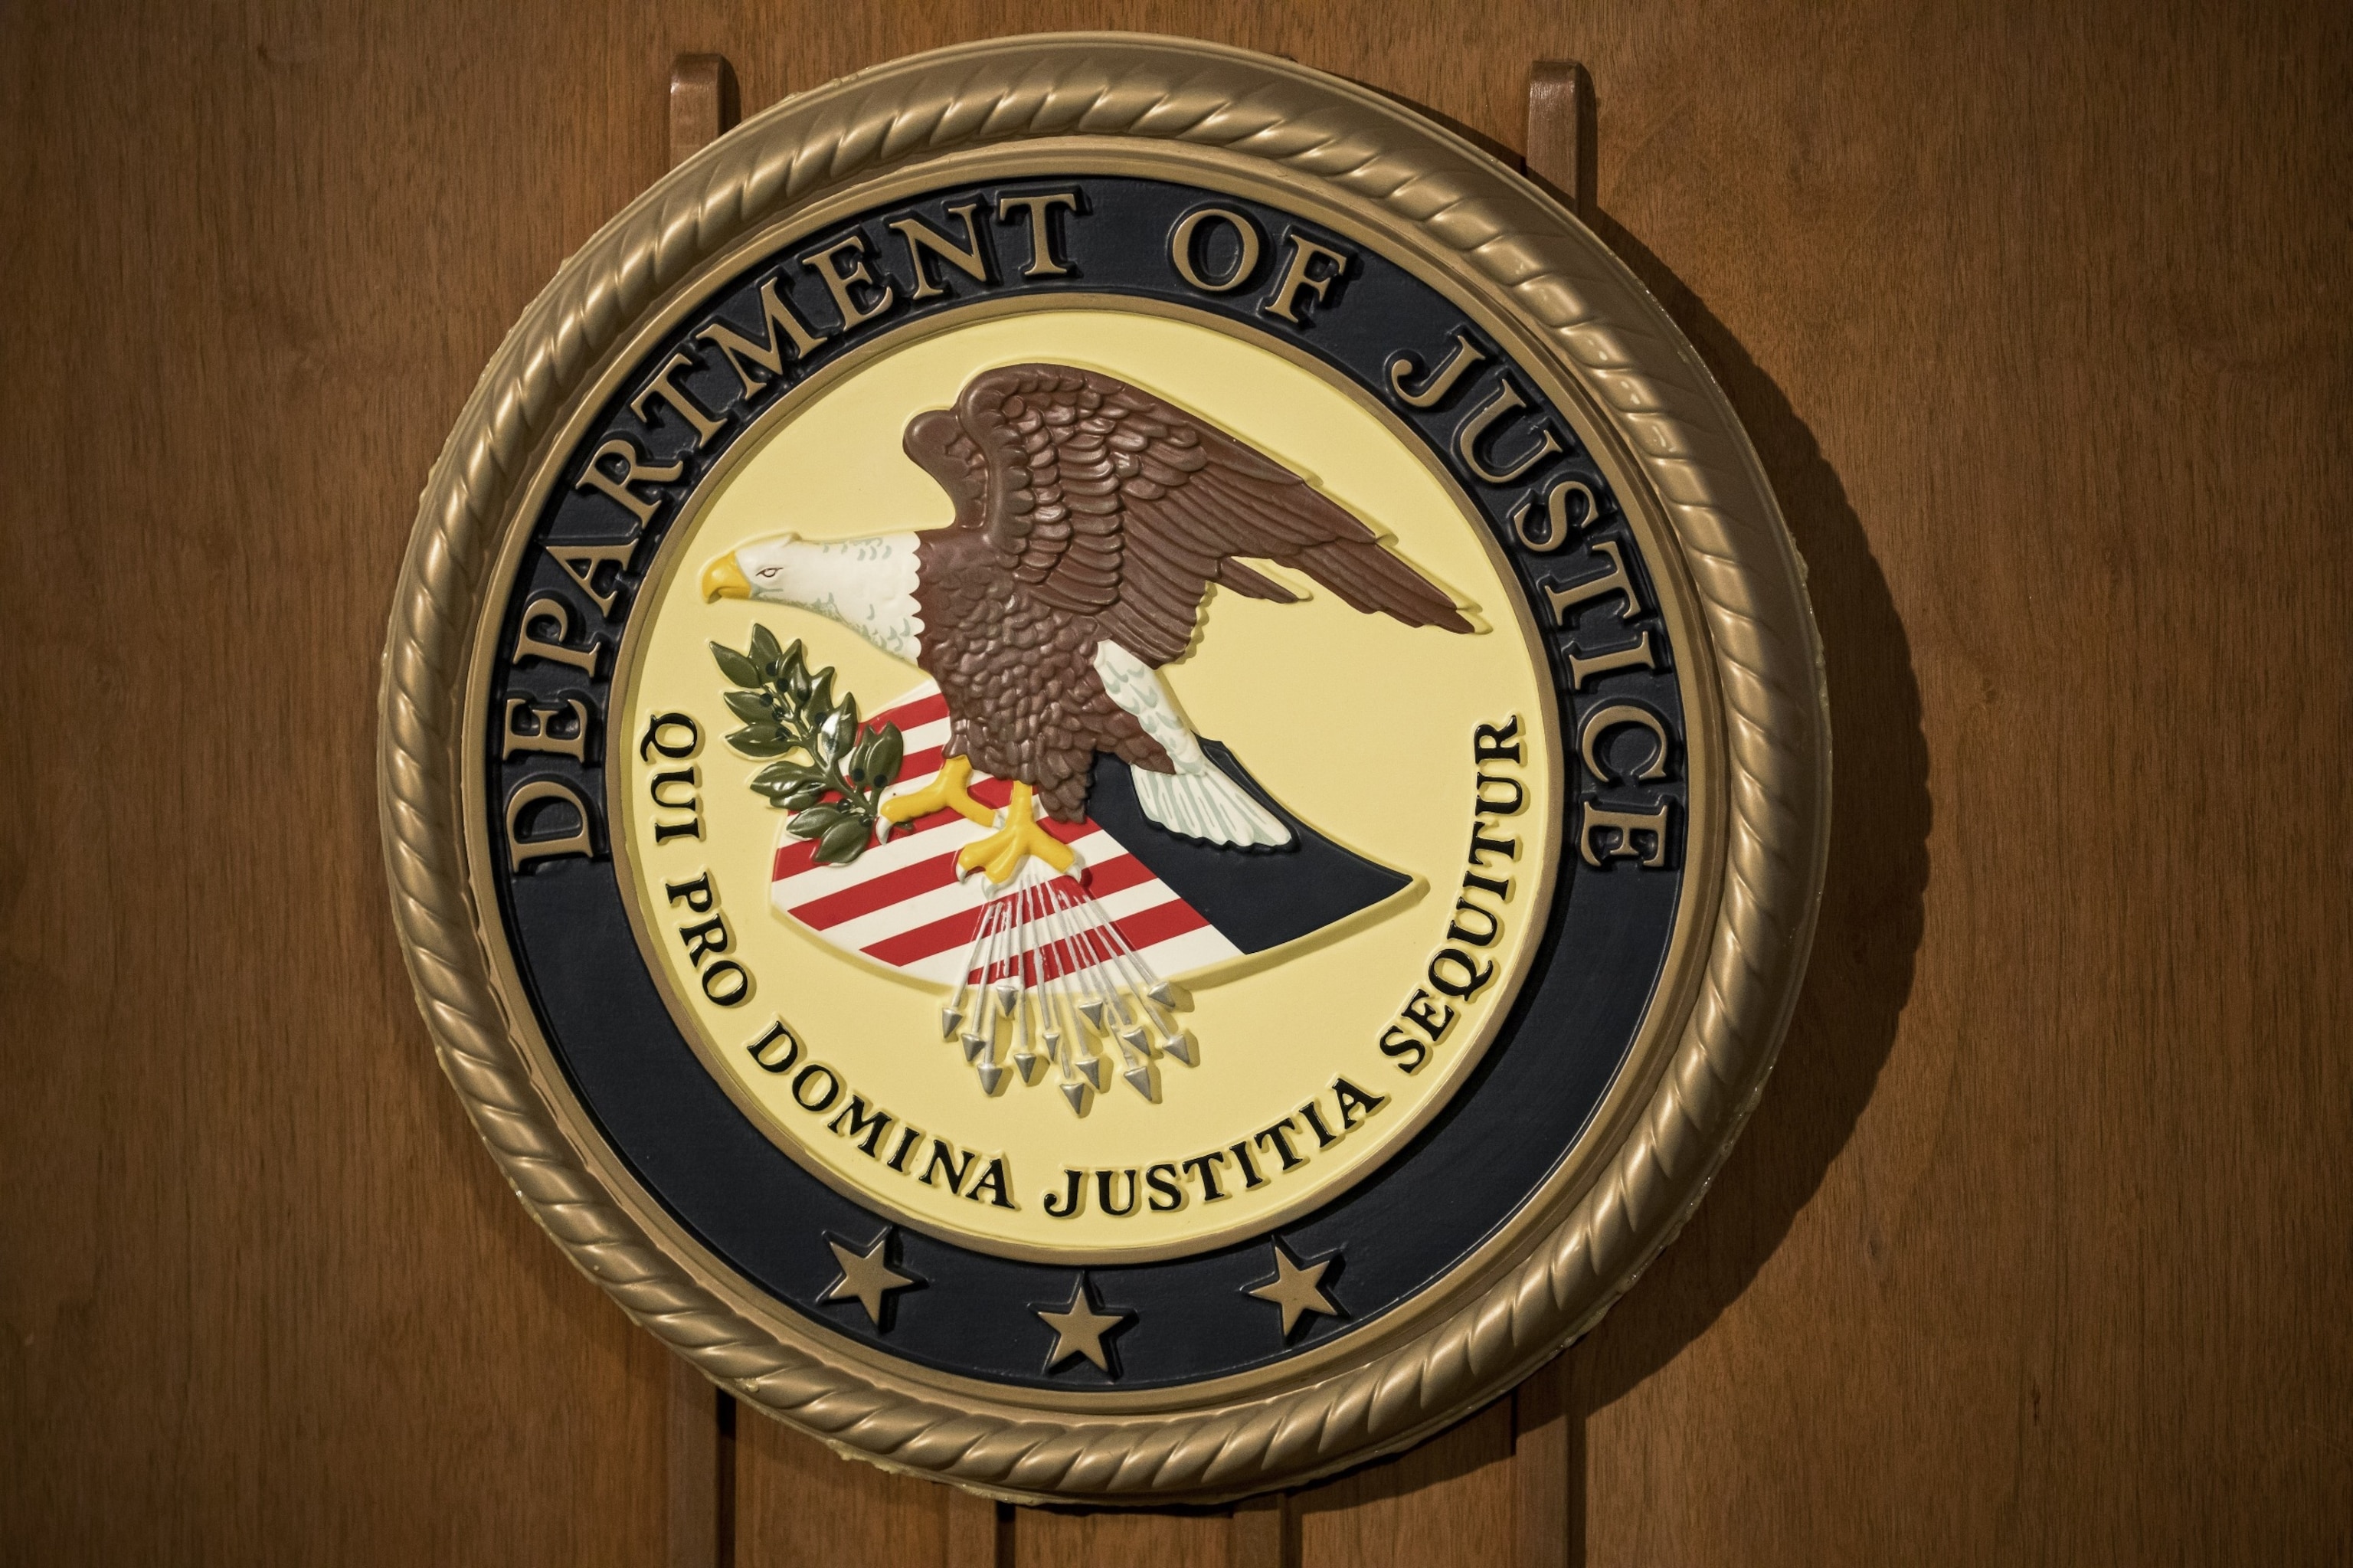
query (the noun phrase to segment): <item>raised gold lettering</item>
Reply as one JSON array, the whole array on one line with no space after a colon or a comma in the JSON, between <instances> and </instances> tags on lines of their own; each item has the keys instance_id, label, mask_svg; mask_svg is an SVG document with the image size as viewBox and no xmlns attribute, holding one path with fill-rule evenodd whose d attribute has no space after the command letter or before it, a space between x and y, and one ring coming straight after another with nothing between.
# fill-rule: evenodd
<instances>
[{"instance_id":1,"label":"raised gold lettering","mask_svg":"<svg viewBox=\"0 0 2353 1568\"><path fill-rule=\"evenodd\" d=\"M1664 722L1646 708L1634 704L1615 704L1597 708L1587 716L1579 731L1578 752L1588 772L1604 783L1658 780L1665 776L1670 743ZM1647 764L1630 776L1617 775L1599 755L1599 743L1610 730L1627 726L1648 730L1655 745Z\"/></svg>"},{"instance_id":2,"label":"raised gold lettering","mask_svg":"<svg viewBox=\"0 0 2353 1568\"><path fill-rule=\"evenodd\" d=\"M559 594L543 591L528 601L521 617L512 661L518 665L530 657L561 662L578 669L594 680L602 643L592 636L585 649L568 645L572 618L571 607ZM533 629L543 620L554 622L554 639L542 639Z\"/></svg>"},{"instance_id":3,"label":"raised gold lettering","mask_svg":"<svg viewBox=\"0 0 2353 1568\"><path fill-rule=\"evenodd\" d=\"M844 332L880 316L897 301L893 285L875 280L864 261L867 242L862 232L853 231L842 238L803 258L802 264L823 281L841 316ZM860 304L851 290L859 285L879 291L868 304ZM845 252L851 258L846 269L842 262Z\"/></svg>"},{"instance_id":4,"label":"raised gold lettering","mask_svg":"<svg viewBox=\"0 0 2353 1568\"><path fill-rule=\"evenodd\" d=\"M620 588L619 576L629 568L637 542L634 538L619 544L549 545L545 547L550 556L596 603L600 615L608 620ZM597 588L594 580L598 571L607 565L617 567L613 588L607 591Z\"/></svg>"},{"instance_id":5,"label":"raised gold lettering","mask_svg":"<svg viewBox=\"0 0 2353 1568\"><path fill-rule=\"evenodd\" d=\"M1418 361L1409 353L1399 353L1388 366L1388 384L1393 396L1402 404L1419 409L1431 408L1449 394L1465 373L1485 360L1486 355L1471 341L1466 332L1458 331L1454 335L1452 351L1419 391L1408 391L1405 383L1419 371Z\"/></svg>"},{"instance_id":6,"label":"raised gold lettering","mask_svg":"<svg viewBox=\"0 0 2353 1568\"><path fill-rule=\"evenodd\" d=\"M805 359L818 349L825 335L812 333L793 312L779 291L779 281L773 277L762 283L759 292L764 315L762 341L756 343L723 322L712 323L696 335L717 348L741 380L746 402L759 397L774 384L772 380L754 380L749 366L763 367L772 378L783 376L785 346L776 341L780 330L797 359Z\"/></svg>"},{"instance_id":7,"label":"raised gold lettering","mask_svg":"<svg viewBox=\"0 0 2353 1568\"><path fill-rule=\"evenodd\" d=\"M1587 681L1592 677L1630 668L1654 669L1656 665L1649 630L1644 630L1634 644L1589 655L1582 653L1572 645L1567 651L1573 690L1581 690Z\"/></svg>"},{"instance_id":8,"label":"raised gold lettering","mask_svg":"<svg viewBox=\"0 0 2353 1568\"><path fill-rule=\"evenodd\" d=\"M1302 293L1311 295L1318 304L1325 303L1328 288L1344 275L1353 259L1349 254L1315 242L1294 232L1285 235L1293 249L1280 283L1261 308L1264 313L1297 324L1303 324L1297 312ZM1310 269L1319 260L1331 262L1331 270L1316 276Z\"/></svg>"},{"instance_id":9,"label":"raised gold lettering","mask_svg":"<svg viewBox=\"0 0 2353 1568\"><path fill-rule=\"evenodd\" d=\"M584 762L589 715L586 705L576 698L559 699L564 705L542 707L524 696L508 697L503 709L501 761L520 752L552 753ZM533 727L528 731L517 728L517 718L526 711L533 716ZM570 734L558 734L554 727L557 721L569 716Z\"/></svg>"},{"instance_id":10,"label":"raised gold lettering","mask_svg":"<svg viewBox=\"0 0 2353 1568\"><path fill-rule=\"evenodd\" d=\"M557 855L576 854L594 858L591 820L586 804L574 789L560 780L543 779L522 782L510 795L504 810L504 822L510 847L511 871L519 872L528 862ZM555 837L527 840L522 836L522 820L533 806L555 801L568 806L578 817L579 826L571 832Z\"/></svg>"},{"instance_id":11,"label":"raised gold lettering","mask_svg":"<svg viewBox=\"0 0 2353 1568\"><path fill-rule=\"evenodd\" d=\"M1609 561L1611 569L1597 577L1565 585L1547 578L1539 585L1554 612L1557 626L1567 626L1573 612L1590 601L1616 593L1624 599L1620 613L1620 622L1632 620L1642 609L1618 541L1604 539L1593 541L1591 548Z\"/></svg>"},{"instance_id":12,"label":"raised gold lettering","mask_svg":"<svg viewBox=\"0 0 2353 1568\"><path fill-rule=\"evenodd\" d=\"M1600 867L1609 859L1636 858L1644 868L1657 868L1665 864L1669 815L1672 802L1663 800L1651 811L1637 811L1611 809L1589 801L1584 804L1577 839L1580 856L1588 866ZM1596 850L1596 834L1613 831L1617 835L1609 848ZM1647 852L1636 847L1635 834L1647 832L1652 843Z\"/></svg>"},{"instance_id":13,"label":"raised gold lettering","mask_svg":"<svg viewBox=\"0 0 2353 1568\"><path fill-rule=\"evenodd\" d=\"M886 226L901 235L916 282L912 298L919 300L938 296L946 291L932 282L923 261L926 252L951 265L978 282L988 282L988 269L976 230L974 216L978 203L971 202L945 210L962 222L965 241L960 248L948 237L914 216L892 221Z\"/></svg>"},{"instance_id":14,"label":"raised gold lettering","mask_svg":"<svg viewBox=\"0 0 2353 1568\"><path fill-rule=\"evenodd\" d=\"M696 448L700 449L724 428L724 422L700 407L690 394L674 383L679 370L700 368L696 361L683 351L678 351L628 405L632 413L650 425L647 404L657 397L688 420L697 432Z\"/></svg>"},{"instance_id":15,"label":"raised gold lettering","mask_svg":"<svg viewBox=\"0 0 2353 1568\"><path fill-rule=\"evenodd\" d=\"M1479 455L1479 447L1490 429L1512 413L1530 408L1508 375L1501 380L1495 394L1463 420L1456 434L1455 446L1458 456L1472 475L1492 485L1513 483L1546 459L1562 450L1555 433L1540 422L1537 427L1543 437L1539 444L1504 470L1491 470Z\"/></svg>"},{"instance_id":16,"label":"raised gold lettering","mask_svg":"<svg viewBox=\"0 0 2353 1568\"><path fill-rule=\"evenodd\" d=\"M1029 227L1030 260L1021 272L1024 278L1066 275L1071 270L1054 252L1051 214L1058 206L1076 213L1081 209L1076 190L1031 195L1000 196L995 213L999 223L1014 223L1016 214L1026 214Z\"/></svg>"},{"instance_id":17,"label":"raised gold lettering","mask_svg":"<svg viewBox=\"0 0 2353 1568\"><path fill-rule=\"evenodd\" d=\"M1525 502L1513 513L1511 520L1515 537L1523 546L1536 554L1547 554L1558 550L1568 537L1572 527L1589 524L1597 516L1598 505L1592 491L1580 480L1565 477L1555 483L1546 496L1547 531L1541 542L1531 535L1527 527L1536 505L1533 499ZM1584 503L1579 518L1573 524L1568 514L1570 499L1581 495Z\"/></svg>"},{"instance_id":18,"label":"raised gold lettering","mask_svg":"<svg viewBox=\"0 0 2353 1568\"><path fill-rule=\"evenodd\" d=\"M676 482L685 471L682 461L657 466L647 465L644 453L628 439L616 436L599 446L575 483L575 490L594 490L607 496L632 514L640 527L649 524L663 498L640 496L630 486L642 483L667 483ZM608 460L617 458L621 461L622 471L617 478L605 466ZM609 599L600 599L600 605L609 606Z\"/></svg>"},{"instance_id":19,"label":"raised gold lettering","mask_svg":"<svg viewBox=\"0 0 2353 1568\"><path fill-rule=\"evenodd\" d=\"M1223 208L1209 207L1194 211L1181 219L1171 233L1171 260L1181 278L1191 287L1208 293L1224 293L1240 288L1256 270L1262 242L1259 228L1244 215ZM1197 239L1201 227L1214 220L1232 228L1239 242L1239 258L1223 280L1213 281L1203 276L1197 269Z\"/></svg>"}]
</instances>

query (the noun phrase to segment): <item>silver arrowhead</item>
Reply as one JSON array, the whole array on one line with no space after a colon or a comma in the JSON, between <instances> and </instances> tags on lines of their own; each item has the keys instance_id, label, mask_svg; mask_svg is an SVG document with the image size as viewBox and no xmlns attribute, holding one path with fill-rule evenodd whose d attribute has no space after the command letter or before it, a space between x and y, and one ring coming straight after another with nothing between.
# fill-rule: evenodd
<instances>
[{"instance_id":1,"label":"silver arrowhead","mask_svg":"<svg viewBox=\"0 0 2353 1568\"><path fill-rule=\"evenodd\" d=\"M959 1007L949 1005L941 1009L943 1038L954 1037L963 1021L963 1013Z\"/></svg>"},{"instance_id":2,"label":"silver arrowhead","mask_svg":"<svg viewBox=\"0 0 2353 1568\"><path fill-rule=\"evenodd\" d=\"M1057 1028L1050 1026L1041 1032L1041 1040L1049 1054L1059 1054L1062 1038L1061 1032Z\"/></svg>"},{"instance_id":3,"label":"silver arrowhead","mask_svg":"<svg viewBox=\"0 0 2353 1568\"><path fill-rule=\"evenodd\" d=\"M987 1048L989 1042L987 1036L967 1032L960 1039L968 1061L977 1060Z\"/></svg>"},{"instance_id":4,"label":"silver arrowhead","mask_svg":"<svg viewBox=\"0 0 2353 1568\"><path fill-rule=\"evenodd\" d=\"M985 1094L995 1095L1004 1078L1006 1069L993 1060L984 1060L977 1066L978 1078Z\"/></svg>"},{"instance_id":5,"label":"silver arrowhead","mask_svg":"<svg viewBox=\"0 0 2353 1568\"><path fill-rule=\"evenodd\" d=\"M1103 1057L1097 1055L1088 1057L1078 1064L1079 1070L1094 1088L1099 1091L1103 1088L1105 1080L1105 1063Z\"/></svg>"},{"instance_id":6,"label":"silver arrowhead","mask_svg":"<svg viewBox=\"0 0 2353 1568\"><path fill-rule=\"evenodd\" d=\"M1037 1076L1036 1070L1042 1059L1033 1052L1024 1049L1014 1052L1010 1058L1013 1067L1020 1075L1025 1084L1034 1084Z\"/></svg>"},{"instance_id":7,"label":"silver arrowhead","mask_svg":"<svg viewBox=\"0 0 2353 1568\"><path fill-rule=\"evenodd\" d=\"M1164 1007L1172 1006L1172 991L1166 981L1155 980L1145 991L1145 994L1154 1001Z\"/></svg>"},{"instance_id":8,"label":"silver arrowhead","mask_svg":"<svg viewBox=\"0 0 2353 1568\"><path fill-rule=\"evenodd\" d=\"M1187 1031L1178 1031L1168 1037L1165 1044L1166 1052L1189 1067L1198 1065L1198 1047Z\"/></svg>"},{"instance_id":9,"label":"silver arrowhead","mask_svg":"<svg viewBox=\"0 0 2353 1568\"><path fill-rule=\"evenodd\" d=\"M1148 1065L1141 1065L1124 1071L1123 1076L1134 1089L1150 1102L1157 1103L1159 1097L1155 1087Z\"/></svg>"},{"instance_id":10,"label":"silver arrowhead","mask_svg":"<svg viewBox=\"0 0 2353 1568\"><path fill-rule=\"evenodd\" d=\"M1065 1082L1060 1086L1065 1097L1075 1114L1083 1114L1088 1089L1085 1085L1076 1082Z\"/></svg>"},{"instance_id":11,"label":"silver arrowhead","mask_svg":"<svg viewBox=\"0 0 2353 1568\"><path fill-rule=\"evenodd\" d=\"M1104 1003L1100 998L1092 998L1076 1003L1078 1011L1091 1027L1100 1033L1104 1031Z\"/></svg>"},{"instance_id":12,"label":"silver arrowhead","mask_svg":"<svg viewBox=\"0 0 2353 1568\"><path fill-rule=\"evenodd\" d=\"M1018 980L1008 979L995 983L994 989L1000 1012L1009 1016L1014 1011L1022 988Z\"/></svg>"},{"instance_id":13,"label":"silver arrowhead","mask_svg":"<svg viewBox=\"0 0 2353 1568\"><path fill-rule=\"evenodd\" d=\"M1134 1026L1119 1032L1118 1037L1125 1045L1148 1057L1150 1036L1148 1032L1141 1026Z\"/></svg>"}]
</instances>

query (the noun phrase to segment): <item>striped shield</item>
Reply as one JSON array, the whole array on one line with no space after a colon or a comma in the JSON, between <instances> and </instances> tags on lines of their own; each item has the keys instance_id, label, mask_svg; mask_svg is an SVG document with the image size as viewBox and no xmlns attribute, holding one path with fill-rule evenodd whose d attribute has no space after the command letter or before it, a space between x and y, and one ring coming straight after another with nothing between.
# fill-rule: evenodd
<instances>
[{"instance_id":1,"label":"striped shield","mask_svg":"<svg viewBox=\"0 0 2353 1568\"><path fill-rule=\"evenodd\" d=\"M817 864L812 842L780 832L773 864L771 899L776 911L833 945L893 969L947 986L981 979L970 964L985 913L997 904L984 877L957 878L956 853L991 831L949 809L894 828L891 837L844 866ZM1157 975L1173 978L1240 955L1241 951L1092 817L1076 825L1043 819L1040 825L1073 848L1082 862L1083 892L1066 876L1048 880L1067 885L1064 892L1019 901L1025 925L1047 919L1050 906L1079 899ZM906 746L899 791L921 789L937 773L950 726L944 699L928 681L869 720L897 725ZM1010 797L1010 784L976 772L969 793L987 805L1002 810ZM998 913L999 925L1013 916L1011 907Z\"/></svg>"},{"instance_id":2,"label":"striped shield","mask_svg":"<svg viewBox=\"0 0 2353 1568\"><path fill-rule=\"evenodd\" d=\"M1032 861L1005 887L957 873L957 853L991 831L949 809L902 824L848 864L818 864L813 843L780 828L772 867L771 903L776 913L839 949L944 988L943 1033L956 1040L991 1094L1011 1071L1034 1085L1051 1064L1074 1110L1106 1082L1106 1063L1115 1053L1123 1078L1148 1099L1159 1098L1157 1063L1166 1056L1191 1065L1198 1050L1180 1017L1184 996L1168 982L1308 935L1398 893L1409 880L1324 840L1260 789L1222 746L1204 740L1210 759L1291 828L1294 842L1273 851L1207 845L1172 833L1143 814L1125 764L1098 757L1086 821L1039 824L1075 851L1080 862L1067 876ZM906 749L896 793L923 789L938 772L951 727L945 700L929 681L869 718L898 726ZM1010 799L1010 783L975 772L967 789L976 800L1001 810Z\"/></svg>"}]
</instances>

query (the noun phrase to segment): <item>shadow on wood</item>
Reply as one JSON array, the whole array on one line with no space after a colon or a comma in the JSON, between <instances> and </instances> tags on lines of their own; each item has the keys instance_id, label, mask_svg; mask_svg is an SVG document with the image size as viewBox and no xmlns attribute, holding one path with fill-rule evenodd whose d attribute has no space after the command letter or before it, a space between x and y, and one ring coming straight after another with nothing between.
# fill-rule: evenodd
<instances>
[{"instance_id":1,"label":"shadow on wood","mask_svg":"<svg viewBox=\"0 0 2353 1568\"><path fill-rule=\"evenodd\" d=\"M1703 302L1632 235L1597 208L1586 221L1639 276L1699 349L1747 430L1808 568L1808 587L1821 637L1833 736L1832 836L1820 916L1806 980L1771 1080L1752 1120L1687 1229L1588 1340L1576 1350L1587 1413L1616 1400L1676 1355L1742 1294L1785 1236L1851 1135L1886 1061L1912 983L1922 931L1931 812L1921 701L1908 637L1841 482L1780 389Z\"/></svg>"}]
</instances>

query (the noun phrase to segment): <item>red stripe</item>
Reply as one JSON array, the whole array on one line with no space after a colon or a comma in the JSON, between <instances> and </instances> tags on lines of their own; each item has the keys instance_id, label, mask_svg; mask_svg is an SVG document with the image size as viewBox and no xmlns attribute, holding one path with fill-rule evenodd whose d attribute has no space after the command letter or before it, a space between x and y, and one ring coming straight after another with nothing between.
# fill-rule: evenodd
<instances>
[{"instance_id":1,"label":"red stripe","mask_svg":"<svg viewBox=\"0 0 2353 1568\"><path fill-rule=\"evenodd\" d=\"M876 942L861 949L866 955L896 966L904 966L959 947L970 946L984 916L994 904L946 916ZM1060 908L1069 908L1082 896L1075 888L1062 887L1060 878L1045 885Z\"/></svg>"},{"instance_id":2,"label":"red stripe","mask_svg":"<svg viewBox=\"0 0 2353 1568\"><path fill-rule=\"evenodd\" d=\"M874 876L853 886L788 907L792 916L813 927L822 930L897 903L949 886L955 881L954 851Z\"/></svg>"},{"instance_id":3,"label":"red stripe","mask_svg":"<svg viewBox=\"0 0 2353 1568\"><path fill-rule=\"evenodd\" d=\"M947 949L970 945L984 910L972 908L870 945L862 949L866 955L896 967L904 967Z\"/></svg>"},{"instance_id":4,"label":"red stripe","mask_svg":"<svg viewBox=\"0 0 2353 1568\"><path fill-rule=\"evenodd\" d=\"M772 882L782 882L814 869L815 841L794 839L779 843L772 862ZM952 807L892 827L892 839L900 839L964 819Z\"/></svg>"},{"instance_id":5,"label":"red stripe","mask_svg":"<svg viewBox=\"0 0 2353 1568\"><path fill-rule=\"evenodd\" d=\"M930 694L900 705L884 709L868 716L870 723L890 722L898 726L902 731L949 717L945 697L935 690Z\"/></svg>"},{"instance_id":6,"label":"red stripe","mask_svg":"<svg viewBox=\"0 0 2353 1568\"><path fill-rule=\"evenodd\" d=\"M1104 960L1111 955L1099 931L1082 938L1076 946L1061 942L1049 943L1031 953L991 966L986 978L977 968L969 971L966 979L976 984L1020 971L1028 984L1035 985ZM1208 922L1182 899L1172 899L1112 923L1132 949L1140 952L1161 942L1207 926Z\"/></svg>"},{"instance_id":7,"label":"red stripe","mask_svg":"<svg viewBox=\"0 0 2353 1568\"><path fill-rule=\"evenodd\" d=\"M902 968L959 947L971 947L987 907L957 913L871 944L862 949L866 956ZM1138 950L1209 924L1192 906L1172 895L1168 900L1112 922L1124 939ZM1099 959L1103 956L1101 936L1081 937L1075 963L1067 960L1059 952L1061 944L1050 944L1041 956L1053 974Z\"/></svg>"},{"instance_id":8,"label":"red stripe","mask_svg":"<svg viewBox=\"0 0 2353 1568\"><path fill-rule=\"evenodd\" d=\"M854 886L787 906L791 916L820 930L950 885L955 879L954 853L929 858L872 877ZM1083 868L1085 892L1101 898L1153 880L1153 872L1132 853L1123 853ZM955 812L942 812L923 821L955 820Z\"/></svg>"},{"instance_id":9,"label":"red stripe","mask_svg":"<svg viewBox=\"0 0 2353 1568\"><path fill-rule=\"evenodd\" d=\"M1113 923L1134 949L1140 951L1171 938L1208 926L1208 920L1185 901L1173 897L1169 902L1135 913Z\"/></svg>"},{"instance_id":10,"label":"red stripe","mask_svg":"<svg viewBox=\"0 0 2353 1568\"><path fill-rule=\"evenodd\" d=\"M814 868L816 845L813 840L790 840L778 845L772 862L772 881L784 881ZM995 810L1003 810L1009 803L1012 787L1004 781L984 777L976 779L968 789L974 799ZM1071 824L1051 818L1039 817L1036 822L1060 842L1070 843L1101 829L1091 818ZM920 832L959 819L960 814L952 808L944 809L893 828L893 838Z\"/></svg>"},{"instance_id":11,"label":"red stripe","mask_svg":"<svg viewBox=\"0 0 2353 1568\"><path fill-rule=\"evenodd\" d=\"M1151 869L1132 853L1124 853L1098 863L1089 863L1085 868L1084 884L1087 893L1100 898L1153 880Z\"/></svg>"}]
</instances>

